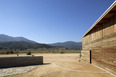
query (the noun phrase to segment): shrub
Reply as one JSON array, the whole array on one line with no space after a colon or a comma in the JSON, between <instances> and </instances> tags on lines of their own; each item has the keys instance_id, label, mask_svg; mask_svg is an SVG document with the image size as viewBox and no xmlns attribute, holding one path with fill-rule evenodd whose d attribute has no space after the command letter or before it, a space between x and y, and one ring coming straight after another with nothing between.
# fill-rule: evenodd
<instances>
[{"instance_id":1,"label":"shrub","mask_svg":"<svg viewBox=\"0 0 116 77\"><path fill-rule=\"evenodd\" d=\"M62 51L59 53L63 54L65 52Z\"/></svg>"},{"instance_id":2,"label":"shrub","mask_svg":"<svg viewBox=\"0 0 116 77\"><path fill-rule=\"evenodd\" d=\"M13 54L14 54L14 51L11 50L10 53Z\"/></svg>"},{"instance_id":3,"label":"shrub","mask_svg":"<svg viewBox=\"0 0 116 77\"><path fill-rule=\"evenodd\" d=\"M27 52L27 55L31 55L31 52Z\"/></svg>"},{"instance_id":4,"label":"shrub","mask_svg":"<svg viewBox=\"0 0 116 77\"><path fill-rule=\"evenodd\" d=\"M7 53L5 54L14 54L14 51L10 50L5 52Z\"/></svg>"}]
</instances>

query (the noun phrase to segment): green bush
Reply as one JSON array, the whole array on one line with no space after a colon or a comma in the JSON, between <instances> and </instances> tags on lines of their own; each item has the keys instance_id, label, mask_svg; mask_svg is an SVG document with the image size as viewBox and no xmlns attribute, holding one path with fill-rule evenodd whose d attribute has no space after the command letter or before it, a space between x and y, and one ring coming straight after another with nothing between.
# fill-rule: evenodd
<instances>
[{"instance_id":1,"label":"green bush","mask_svg":"<svg viewBox=\"0 0 116 77\"><path fill-rule=\"evenodd\" d=\"M59 53L63 54L65 52L62 51Z\"/></svg>"},{"instance_id":2,"label":"green bush","mask_svg":"<svg viewBox=\"0 0 116 77\"><path fill-rule=\"evenodd\" d=\"M14 54L14 51L11 50L11 52L10 50L11 54Z\"/></svg>"},{"instance_id":3,"label":"green bush","mask_svg":"<svg viewBox=\"0 0 116 77\"><path fill-rule=\"evenodd\" d=\"M31 52L27 52L27 55L31 55Z\"/></svg>"},{"instance_id":4,"label":"green bush","mask_svg":"<svg viewBox=\"0 0 116 77\"><path fill-rule=\"evenodd\" d=\"M5 52L7 53L5 54L14 54L14 51L10 50Z\"/></svg>"}]
</instances>

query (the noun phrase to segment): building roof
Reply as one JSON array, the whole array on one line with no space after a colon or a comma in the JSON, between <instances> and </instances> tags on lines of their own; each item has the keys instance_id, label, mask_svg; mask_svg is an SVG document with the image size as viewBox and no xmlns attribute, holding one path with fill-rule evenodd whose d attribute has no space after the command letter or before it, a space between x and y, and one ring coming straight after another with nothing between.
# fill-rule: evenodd
<instances>
[{"instance_id":1,"label":"building roof","mask_svg":"<svg viewBox=\"0 0 116 77\"><path fill-rule=\"evenodd\" d=\"M103 23L103 22L107 22L108 18L109 18L113 15L116 14L116 1L114 1L114 3L102 14L92 26L83 36L83 37L87 35L91 30L97 26L101 26L99 25Z\"/></svg>"}]
</instances>

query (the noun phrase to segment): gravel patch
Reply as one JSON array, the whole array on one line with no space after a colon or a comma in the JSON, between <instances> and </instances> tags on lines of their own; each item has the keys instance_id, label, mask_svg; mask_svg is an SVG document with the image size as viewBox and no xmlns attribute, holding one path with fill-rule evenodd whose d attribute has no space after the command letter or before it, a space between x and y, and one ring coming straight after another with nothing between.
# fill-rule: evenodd
<instances>
[{"instance_id":1,"label":"gravel patch","mask_svg":"<svg viewBox=\"0 0 116 77\"><path fill-rule=\"evenodd\" d=\"M33 66L29 66L19 67L7 68L0 69L0 77L6 76L9 75L13 75L18 74L25 73L37 67L39 65L35 65Z\"/></svg>"}]
</instances>

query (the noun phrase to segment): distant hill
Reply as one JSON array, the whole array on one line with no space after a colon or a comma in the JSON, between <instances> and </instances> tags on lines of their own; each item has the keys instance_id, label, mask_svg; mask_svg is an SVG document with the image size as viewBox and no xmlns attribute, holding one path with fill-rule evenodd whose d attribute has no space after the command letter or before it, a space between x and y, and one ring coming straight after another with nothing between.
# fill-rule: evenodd
<instances>
[{"instance_id":1,"label":"distant hill","mask_svg":"<svg viewBox=\"0 0 116 77\"><path fill-rule=\"evenodd\" d=\"M77 42L69 41L61 43L60 42L58 43L48 44L44 44L38 43L23 37L14 37L2 34L0 34L0 44L1 50L4 46L5 48L18 49L22 50L31 49L46 48L46 49L50 48L54 49L58 48L56 49L66 49L64 48L73 49L82 49L82 42Z\"/></svg>"},{"instance_id":2,"label":"distant hill","mask_svg":"<svg viewBox=\"0 0 116 77\"><path fill-rule=\"evenodd\" d=\"M18 42L23 41L32 43L36 43L35 42L27 39L23 37L14 37L3 34L0 34L0 42Z\"/></svg>"},{"instance_id":3,"label":"distant hill","mask_svg":"<svg viewBox=\"0 0 116 77\"><path fill-rule=\"evenodd\" d=\"M70 49L80 49L78 50L82 49L82 42L78 42L69 41L65 42L61 42L50 44L47 45L56 46L60 46Z\"/></svg>"},{"instance_id":4,"label":"distant hill","mask_svg":"<svg viewBox=\"0 0 116 77\"><path fill-rule=\"evenodd\" d=\"M37 43L33 41L27 39L23 37L14 37L2 34L0 34L0 45L1 49L2 47L14 49L26 50L27 49L32 49L45 48L53 48L53 46L50 46L45 44Z\"/></svg>"},{"instance_id":5,"label":"distant hill","mask_svg":"<svg viewBox=\"0 0 116 77\"><path fill-rule=\"evenodd\" d=\"M16 49L23 50L32 49L45 48L51 48L53 47L45 44L35 43L33 43L21 41L17 42L0 42L0 47L4 47L12 49Z\"/></svg>"}]
</instances>

